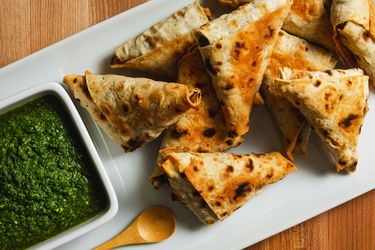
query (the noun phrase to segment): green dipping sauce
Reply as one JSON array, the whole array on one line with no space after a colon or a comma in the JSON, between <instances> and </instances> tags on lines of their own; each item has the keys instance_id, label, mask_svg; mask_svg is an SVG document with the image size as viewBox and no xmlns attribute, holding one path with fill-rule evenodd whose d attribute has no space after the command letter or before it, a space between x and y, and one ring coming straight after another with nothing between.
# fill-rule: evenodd
<instances>
[{"instance_id":1,"label":"green dipping sauce","mask_svg":"<svg viewBox=\"0 0 375 250\"><path fill-rule=\"evenodd\" d=\"M45 96L0 115L0 249L23 249L45 240L85 221L103 211L108 203L103 187L91 162L77 133L65 110L61 108L62 104L55 96Z\"/></svg>"}]
</instances>

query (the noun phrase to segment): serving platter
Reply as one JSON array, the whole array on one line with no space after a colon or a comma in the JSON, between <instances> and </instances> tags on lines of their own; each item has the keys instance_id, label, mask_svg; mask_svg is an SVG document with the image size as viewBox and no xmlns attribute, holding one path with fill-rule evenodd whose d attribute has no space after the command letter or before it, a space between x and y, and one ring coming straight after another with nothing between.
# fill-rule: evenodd
<instances>
[{"instance_id":1,"label":"serving platter","mask_svg":"<svg viewBox=\"0 0 375 250\"><path fill-rule=\"evenodd\" d=\"M147 180L153 168L157 155L160 139L130 154L123 154L122 150L100 131L86 112L77 105L107 170L119 200L119 212L111 221L99 228L59 248L60 249L89 249L111 238L126 226L145 208L155 204L161 204L170 208L176 213L178 225L176 233L168 240L159 244L128 247L147 249L238 249L252 244L325 211L374 188L375 170L371 161L375 135L371 128L375 126L374 101L375 96L372 91L369 100L370 110L366 118L360 139L358 172L349 176L337 174L323 145L315 138L311 141L309 157L297 159L296 164L300 170L277 183L270 186L240 209L224 222L208 227L203 226L190 211L177 202L172 202L167 188L160 191L154 190ZM108 66L115 46L142 31L193 0L170 1L166 0L154 0L88 29L17 62L0 69L0 100L15 93L43 82L54 81L61 82L64 75L71 73L82 74L86 68L96 73L116 72L120 74L126 72L109 70ZM270 116L265 108L257 108L252 115L251 132L245 136L246 141L239 147L231 151L238 153L260 153L283 149L281 138ZM213 1L207 1L202 3L211 7Z\"/></svg>"}]
</instances>

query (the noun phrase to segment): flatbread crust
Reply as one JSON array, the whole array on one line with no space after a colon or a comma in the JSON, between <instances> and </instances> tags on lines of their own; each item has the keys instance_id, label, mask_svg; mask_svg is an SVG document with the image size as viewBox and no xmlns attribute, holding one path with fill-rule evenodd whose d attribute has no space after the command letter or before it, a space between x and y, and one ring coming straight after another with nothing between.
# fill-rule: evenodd
<instances>
[{"instance_id":1,"label":"flatbread crust","mask_svg":"<svg viewBox=\"0 0 375 250\"><path fill-rule=\"evenodd\" d=\"M239 7L239 6L250 2L254 0L218 0L220 4L224 6L236 8Z\"/></svg>"},{"instance_id":2,"label":"flatbread crust","mask_svg":"<svg viewBox=\"0 0 375 250\"><path fill-rule=\"evenodd\" d=\"M282 28L289 33L304 39L312 43L320 45L330 50L334 48L332 39L333 33L329 15L330 11L330 0L294 0L294 3L291 9L290 13L285 20L285 22Z\"/></svg>"},{"instance_id":3,"label":"flatbread crust","mask_svg":"<svg viewBox=\"0 0 375 250\"><path fill-rule=\"evenodd\" d=\"M189 184L197 191L196 196L200 195L219 220L223 220L247 202L251 197L262 189L266 185L276 182L284 177L288 174L296 170L296 166L286 159L279 152L274 152L266 154L258 154L238 155L227 153L205 153L183 152L171 152L164 154L166 160L162 165L170 181L177 178ZM184 193L184 190L177 187L174 192ZM195 207L192 204L186 203L189 208Z\"/></svg>"},{"instance_id":4,"label":"flatbread crust","mask_svg":"<svg viewBox=\"0 0 375 250\"><path fill-rule=\"evenodd\" d=\"M121 131L117 127L112 125L106 118L104 114L101 112L92 99L88 89L85 76L73 75L68 75L64 77L64 83L68 85L68 86L73 93L75 99L80 102L81 106L85 108L94 120L102 129L105 133L115 141L118 145L122 145L127 144L126 140L121 135ZM86 71L86 76L92 72Z\"/></svg>"},{"instance_id":5,"label":"flatbread crust","mask_svg":"<svg viewBox=\"0 0 375 250\"><path fill-rule=\"evenodd\" d=\"M102 75L86 74L84 78L79 76L70 75L65 77L64 81L71 87L73 91L81 89L84 85L85 100L80 94L76 91L75 96L80 98L82 104L96 120L100 120L99 124L122 147L125 152L131 152L158 137L161 132L177 121L179 117L191 108L199 105L201 96L199 89L188 89L185 85L174 83L166 83L144 78L133 78L115 75ZM80 79L79 81L73 79Z\"/></svg>"},{"instance_id":6,"label":"flatbread crust","mask_svg":"<svg viewBox=\"0 0 375 250\"><path fill-rule=\"evenodd\" d=\"M154 25L140 34L133 38L116 47L115 52L115 56L112 60L111 65L112 68L128 68L151 73L169 80L175 80L177 71L177 62L188 50L195 42L191 32L208 21L209 11L205 11L196 0L195 2L179 10L167 18Z\"/></svg>"},{"instance_id":7,"label":"flatbread crust","mask_svg":"<svg viewBox=\"0 0 375 250\"><path fill-rule=\"evenodd\" d=\"M292 69L309 70L329 70L334 68L337 62L332 53L320 47L313 45L302 39L295 36L291 35L284 31L280 31L277 41L272 52L271 60L265 75L261 91L265 99L270 111L276 122L284 138L286 149L286 153L289 159L294 160L293 150L295 150L302 155L306 155L309 136L311 131L311 127L306 121L301 113L286 99L281 96L277 91L273 90L273 80L279 76L279 67L288 67Z\"/></svg>"},{"instance_id":8,"label":"flatbread crust","mask_svg":"<svg viewBox=\"0 0 375 250\"><path fill-rule=\"evenodd\" d=\"M311 42L322 46L331 51L334 48L332 38L333 32L329 17L330 9L330 0L295 0L288 15L283 25L282 29L292 34ZM219 0L220 3L225 6L236 7L255 0Z\"/></svg>"},{"instance_id":9,"label":"flatbread crust","mask_svg":"<svg viewBox=\"0 0 375 250\"><path fill-rule=\"evenodd\" d=\"M165 131L161 145L161 149L173 147L186 147L195 152L203 152L224 151L237 146L243 141L243 137L229 138L228 136L224 118L220 108L219 101L211 84L211 80L204 66L198 49L196 47L194 50L183 57L179 63L178 68L178 82L184 84L190 88L198 88L201 90L202 100L198 107L191 109L180 117L177 122L170 127ZM150 180L154 187L159 189L166 180L163 175L165 174L161 169L158 163L160 159L160 156Z\"/></svg>"},{"instance_id":10,"label":"flatbread crust","mask_svg":"<svg viewBox=\"0 0 375 250\"><path fill-rule=\"evenodd\" d=\"M255 96L258 91L262 81L264 73L268 64L271 52L282 24L290 9L292 1L286 0L256 0L248 4L242 6L231 13L220 17L204 25L194 33L205 65L212 79L215 90L220 102L223 113L225 118L229 137L235 137L245 134L249 129L249 115L251 111Z\"/></svg>"},{"instance_id":11,"label":"flatbread crust","mask_svg":"<svg viewBox=\"0 0 375 250\"><path fill-rule=\"evenodd\" d=\"M337 52L347 64L352 67L359 67L363 69L370 78L373 85L375 88L375 30L374 26L375 18L375 12L373 0L333 0L331 10L331 20L335 33L334 38Z\"/></svg>"},{"instance_id":12,"label":"flatbread crust","mask_svg":"<svg viewBox=\"0 0 375 250\"><path fill-rule=\"evenodd\" d=\"M315 130L319 136L325 143L327 147L333 154L335 158L337 171L346 170L350 172L354 172L358 161L357 150L358 139L361 127L368 109L367 102L369 92L368 85L368 76L363 76L363 71L358 69L321 72L293 71L284 67L281 72L281 79L274 79L274 87L280 90L282 96L286 98L300 111ZM306 79L298 79L300 77Z\"/></svg>"}]
</instances>

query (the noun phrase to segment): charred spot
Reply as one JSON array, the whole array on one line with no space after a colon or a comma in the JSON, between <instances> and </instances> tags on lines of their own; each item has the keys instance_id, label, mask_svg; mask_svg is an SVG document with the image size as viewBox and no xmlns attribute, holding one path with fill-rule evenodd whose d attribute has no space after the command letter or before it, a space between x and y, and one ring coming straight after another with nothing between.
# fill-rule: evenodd
<instances>
[{"instance_id":1,"label":"charred spot","mask_svg":"<svg viewBox=\"0 0 375 250\"><path fill-rule=\"evenodd\" d=\"M331 93L325 93L325 100L328 101L328 100L331 96Z\"/></svg>"},{"instance_id":2,"label":"charred spot","mask_svg":"<svg viewBox=\"0 0 375 250\"><path fill-rule=\"evenodd\" d=\"M250 78L249 81L250 82L254 81L255 79L254 78Z\"/></svg>"},{"instance_id":3,"label":"charred spot","mask_svg":"<svg viewBox=\"0 0 375 250\"><path fill-rule=\"evenodd\" d=\"M106 120L106 118L104 114L100 113L100 119L104 121Z\"/></svg>"},{"instance_id":4,"label":"charred spot","mask_svg":"<svg viewBox=\"0 0 375 250\"><path fill-rule=\"evenodd\" d=\"M351 86L352 85L352 81L350 80L349 80L346 82L348 86Z\"/></svg>"},{"instance_id":5,"label":"charred spot","mask_svg":"<svg viewBox=\"0 0 375 250\"><path fill-rule=\"evenodd\" d=\"M267 174L267 178L270 179L273 177L273 172Z\"/></svg>"},{"instance_id":6,"label":"charred spot","mask_svg":"<svg viewBox=\"0 0 375 250\"><path fill-rule=\"evenodd\" d=\"M233 83L228 83L224 86L224 90L230 90L234 88Z\"/></svg>"},{"instance_id":7,"label":"charred spot","mask_svg":"<svg viewBox=\"0 0 375 250\"><path fill-rule=\"evenodd\" d=\"M233 51L234 55L233 54L234 59L239 60L240 53L241 53L239 49L236 49Z\"/></svg>"},{"instance_id":8,"label":"charred spot","mask_svg":"<svg viewBox=\"0 0 375 250\"><path fill-rule=\"evenodd\" d=\"M204 83L196 83L195 86L196 87L200 89L204 88L205 86L206 88L206 84Z\"/></svg>"},{"instance_id":9,"label":"charred spot","mask_svg":"<svg viewBox=\"0 0 375 250\"><path fill-rule=\"evenodd\" d=\"M339 97L340 102L343 98L344 96L342 93Z\"/></svg>"},{"instance_id":10,"label":"charred spot","mask_svg":"<svg viewBox=\"0 0 375 250\"><path fill-rule=\"evenodd\" d=\"M197 166L193 166L193 170L196 172L200 171L199 170Z\"/></svg>"},{"instance_id":11,"label":"charred spot","mask_svg":"<svg viewBox=\"0 0 375 250\"><path fill-rule=\"evenodd\" d=\"M250 192L251 190L251 189L248 182L245 182L241 184L236 188L235 193L233 199L236 200L242 196L246 194L246 192Z\"/></svg>"},{"instance_id":12,"label":"charred spot","mask_svg":"<svg viewBox=\"0 0 375 250\"><path fill-rule=\"evenodd\" d=\"M214 186L210 185L208 188L208 191L211 192L214 190Z\"/></svg>"},{"instance_id":13,"label":"charred spot","mask_svg":"<svg viewBox=\"0 0 375 250\"><path fill-rule=\"evenodd\" d=\"M179 11L175 14L180 17L185 17L185 12L181 11Z\"/></svg>"},{"instance_id":14,"label":"charred spot","mask_svg":"<svg viewBox=\"0 0 375 250\"><path fill-rule=\"evenodd\" d=\"M205 137L209 137L210 138L214 136L216 132L215 129L211 128L207 129L203 132L203 134Z\"/></svg>"},{"instance_id":15,"label":"charred spot","mask_svg":"<svg viewBox=\"0 0 375 250\"><path fill-rule=\"evenodd\" d=\"M214 118L215 117L217 112L214 110L209 109L208 112L210 118Z\"/></svg>"},{"instance_id":16,"label":"charred spot","mask_svg":"<svg viewBox=\"0 0 375 250\"><path fill-rule=\"evenodd\" d=\"M171 136L177 139L186 134L188 134L188 132L186 130L182 131L177 131L177 129L173 129L171 132Z\"/></svg>"},{"instance_id":17,"label":"charred spot","mask_svg":"<svg viewBox=\"0 0 375 250\"><path fill-rule=\"evenodd\" d=\"M220 62L216 62L217 67L218 66L222 66L223 64L223 63L219 61Z\"/></svg>"},{"instance_id":18,"label":"charred spot","mask_svg":"<svg viewBox=\"0 0 375 250\"><path fill-rule=\"evenodd\" d=\"M326 70L325 73L326 73L330 76L334 75L333 74L332 70Z\"/></svg>"},{"instance_id":19,"label":"charred spot","mask_svg":"<svg viewBox=\"0 0 375 250\"><path fill-rule=\"evenodd\" d=\"M140 147L141 146L145 143L143 140L130 139L128 142L128 144L131 148L135 149Z\"/></svg>"},{"instance_id":20,"label":"charred spot","mask_svg":"<svg viewBox=\"0 0 375 250\"><path fill-rule=\"evenodd\" d=\"M228 134L229 139L230 138L234 138L238 136L237 132L235 131L229 131Z\"/></svg>"},{"instance_id":21,"label":"charred spot","mask_svg":"<svg viewBox=\"0 0 375 250\"><path fill-rule=\"evenodd\" d=\"M77 78L74 78L73 81L74 84L77 83Z\"/></svg>"},{"instance_id":22,"label":"charred spot","mask_svg":"<svg viewBox=\"0 0 375 250\"><path fill-rule=\"evenodd\" d=\"M224 217L229 213L225 212L224 212L220 215L223 217Z\"/></svg>"},{"instance_id":23,"label":"charred spot","mask_svg":"<svg viewBox=\"0 0 375 250\"><path fill-rule=\"evenodd\" d=\"M211 63L212 62L208 59L205 59L205 64L208 71L214 75L217 75L217 71L213 66Z\"/></svg>"},{"instance_id":24,"label":"charred spot","mask_svg":"<svg viewBox=\"0 0 375 250\"><path fill-rule=\"evenodd\" d=\"M256 61L253 61L251 65L254 67L258 64L257 63Z\"/></svg>"},{"instance_id":25,"label":"charred spot","mask_svg":"<svg viewBox=\"0 0 375 250\"><path fill-rule=\"evenodd\" d=\"M198 43L200 47L204 47L209 45L210 43L208 39L209 38L204 37L206 36L200 35L198 39Z\"/></svg>"},{"instance_id":26,"label":"charred spot","mask_svg":"<svg viewBox=\"0 0 375 250\"><path fill-rule=\"evenodd\" d=\"M246 166L250 171L251 173L254 169L254 165L252 160L250 159L247 165Z\"/></svg>"},{"instance_id":27,"label":"charred spot","mask_svg":"<svg viewBox=\"0 0 375 250\"><path fill-rule=\"evenodd\" d=\"M275 29L270 26L268 28L269 33L268 37L273 37L275 30Z\"/></svg>"},{"instance_id":28,"label":"charred spot","mask_svg":"<svg viewBox=\"0 0 375 250\"><path fill-rule=\"evenodd\" d=\"M229 173L233 173L234 171L234 167L230 165L228 165L226 169L227 172Z\"/></svg>"},{"instance_id":29,"label":"charred spot","mask_svg":"<svg viewBox=\"0 0 375 250\"><path fill-rule=\"evenodd\" d=\"M359 115L351 114L349 116L341 121L340 121L339 125L340 127L347 128L351 126L354 120L355 120L359 117L357 116Z\"/></svg>"},{"instance_id":30,"label":"charred spot","mask_svg":"<svg viewBox=\"0 0 375 250\"><path fill-rule=\"evenodd\" d=\"M227 141L226 139L226 143L228 146L232 146L233 144L233 140L232 139L228 139Z\"/></svg>"},{"instance_id":31,"label":"charred spot","mask_svg":"<svg viewBox=\"0 0 375 250\"><path fill-rule=\"evenodd\" d=\"M235 42L235 47L238 49L243 48L243 43L237 42Z\"/></svg>"},{"instance_id":32,"label":"charred spot","mask_svg":"<svg viewBox=\"0 0 375 250\"><path fill-rule=\"evenodd\" d=\"M319 87L320 86L322 82L320 80L316 80L316 82L314 84L315 87Z\"/></svg>"},{"instance_id":33,"label":"charred spot","mask_svg":"<svg viewBox=\"0 0 375 250\"><path fill-rule=\"evenodd\" d=\"M222 205L220 201L216 201L215 204L215 206L220 207Z\"/></svg>"},{"instance_id":34,"label":"charred spot","mask_svg":"<svg viewBox=\"0 0 375 250\"><path fill-rule=\"evenodd\" d=\"M347 163L347 161L342 159L341 159L338 161L339 165L345 166Z\"/></svg>"},{"instance_id":35,"label":"charred spot","mask_svg":"<svg viewBox=\"0 0 375 250\"><path fill-rule=\"evenodd\" d=\"M305 47L305 51L308 52L309 50L309 48L307 47Z\"/></svg>"},{"instance_id":36,"label":"charred spot","mask_svg":"<svg viewBox=\"0 0 375 250\"><path fill-rule=\"evenodd\" d=\"M136 97L134 97L137 102L139 102L141 98L137 95L134 96Z\"/></svg>"},{"instance_id":37,"label":"charred spot","mask_svg":"<svg viewBox=\"0 0 375 250\"><path fill-rule=\"evenodd\" d=\"M221 43L217 43L215 47L218 49L221 49L222 48L222 44Z\"/></svg>"},{"instance_id":38,"label":"charred spot","mask_svg":"<svg viewBox=\"0 0 375 250\"><path fill-rule=\"evenodd\" d=\"M329 110L329 105L327 104L325 104L325 109L328 110Z\"/></svg>"},{"instance_id":39,"label":"charred spot","mask_svg":"<svg viewBox=\"0 0 375 250\"><path fill-rule=\"evenodd\" d=\"M123 111L126 115L129 111L129 106L127 104L123 104Z\"/></svg>"},{"instance_id":40,"label":"charred spot","mask_svg":"<svg viewBox=\"0 0 375 250\"><path fill-rule=\"evenodd\" d=\"M365 31L364 33L363 31L363 37L366 42L369 38L370 40L371 35L369 31Z\"/></svg>"}]
</instances>

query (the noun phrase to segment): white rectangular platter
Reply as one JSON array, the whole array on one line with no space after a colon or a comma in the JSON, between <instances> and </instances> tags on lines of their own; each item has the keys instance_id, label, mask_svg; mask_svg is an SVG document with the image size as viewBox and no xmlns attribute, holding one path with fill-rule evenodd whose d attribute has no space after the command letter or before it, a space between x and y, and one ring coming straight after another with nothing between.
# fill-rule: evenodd
<instances>
[{"instance_id":1,"label":"white rectangular platter","mask_svg":"<svg viewBox=\"0 0 375 250\"><path fill-rule=\"evenodd\" d=\"M87 113L76 104L94 141L112 182L119 200L119 211L115 218L99 228L75 240L60 247L59 249L89 249L111 238L125 227L144 209L155 204L167 205L176 215L178 224L176 232L168 241L157 244L127 247L132 249L237 249L246 247L315 216L338 205L375 188L375 150L375 96L373 90L369 99L369 112L365 121L360 139L358 171L354 174L348 175L337 174L324 146L315 136L310 143L309 156L304 158L297 158L296 164L299 170L277 183L268 187L225 221L209 227L203 226L188 209L177 202L171 202L169 191L165 188L160 191L154 190L147 180L152 171L157 156L160 139L130 154L126 154L105 135L98 128ZM54 81L61 82L64 75L71 73L82 74L86 68L96 73L115 72L108 67L115 46L137 34L182 7L192 2L192 0L153 0L103 22L34 54L12 64L0 69L0 100L17 92L44 82ZM239 147L231 151L238 153L262 153L278 150L283 152L283 144L274 122L265 108L256 108L252 115L251 132L245 136L246 141ZM213 0L206 0L204 4L213 6ZM120 74L125 72L115 71Z\"/></svg>"}]
</instances>

